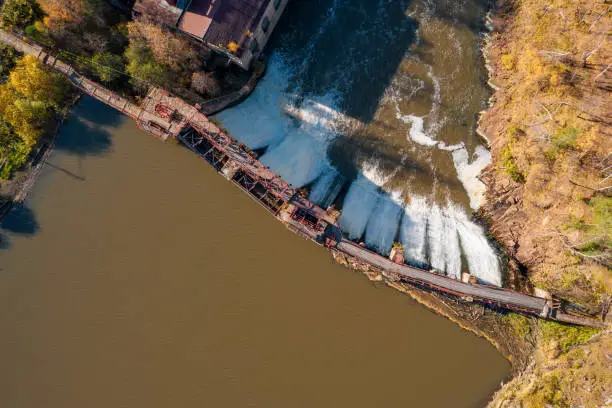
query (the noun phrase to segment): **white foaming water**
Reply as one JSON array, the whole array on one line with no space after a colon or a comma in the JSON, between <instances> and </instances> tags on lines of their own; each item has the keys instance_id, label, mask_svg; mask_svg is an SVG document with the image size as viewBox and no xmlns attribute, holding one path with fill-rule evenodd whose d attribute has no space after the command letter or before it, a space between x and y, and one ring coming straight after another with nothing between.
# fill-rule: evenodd
<instances>
[{"instance_id":1,"label":"white foaming water","mask_svg":"<svg viewBox=\"0 0 612 408\"><path fill-rule=\"evenodd\" d=\"M391 179L397 171L395 171L389 174L384 174L380 169L379 162L364 162L361 167L362 169L362 173L366 179L367 179L373 184L379 187L381 187Z\"/></svg>"},{"instance_id":2,"label":"white foaming water","mask_svg":"<svg viewBox=\"0 0 612 408\"><path fill-rule=\"evenodd\" d=\"M274 55L270 60L266 74L249 97L236 107L224 110L215 116L222 121L224 126L231 132L232 136L244 143L252 149L259 149L278 142L282 139L285 133L286 122L283 117L282 106L288 103L287 97L284 92L288 85L288 79L290 75L289 69L279 56Z\"/></svg>"},{"instance_id":3,"label":"white foaming water","mask_svg":"<svg viewBox=\"0 0 612 408\"><path fill-rule=\"evenodd\" d=\"M302 122L302 126L309 125L316 128L326 129L332 131L337 132L351 127L356 128L363 126L361 122L356 119L347 116L343 114L323 103L312 100L305 100L298 106L293 104L283 106L286 113ZM338 97L331 93L324 98L325 102L331 105L335 105Z\"/></svg>"},{"instance_id":4,"label":"white foaming water","mask_svg":"<svg viewBox=\"0 0 612 408\"><path fill-rule=\"evenodd\" d=\"M445 272L451 277L457 279L461 279L461 251L457 234L457 223L455 219L448 211L448 209L442 209L443 219L443 229L442 238L443 246L442 250L444 254L445 262Z\"/></svg>"},{"instance_id":5,"label":"white foaming water","mask_svg":"<svg viewBox=\"0 0 612 408\"><path fill-rule=\"evenodd\" d=\"M374 216L370 217L366 227L365 241L367 246L384 255L389 254L397 233L402 213L403 207L401 199L401 192L394 192L389 195L383 193L380 197L374 210Z\"/></svg>"},{"instance_id":6,"label":"white foaming water","mask_svg":"<svg viewBox=\"0 0 612 408\"><path fill-rule=\"evenodd\" d=\"M325 157L327 145L320 141L312 137L311 133L305 132L301 128L286 135L278 145L269 147L265 154L260 159L260 161L282 177L288 183L295 187L301 187L311 182L318 177L326 166L326 162Z\"/></svg>"},{"instance_id":7,"label":"white foaming water","mask_svg":"<svg viewBox=\"0 0 612 408\"><path fill-rule=\"evenodd\" d=\"M499 260L494 250L487 239L483 229L472 221L470 221L465 213L459 209L453 206L450 210L453 217L457 222L457 230L461 242L461 246L467 259L470 272L482 281L497 286L501 286L501 270Z\"/></svg>"},{"instance_id":8,"label":"white foaming water","mask_svg":"<svg viewBox=\"0 0 612 408\"><path fill-rule=\"evenodd\" d=\"M312 187L309 196L309 200L323 208L329 207L337 197L344 183L345 179L333 167L329 167L324 169L321 174Z\"/></svg>"},{"instance_id":9,"label":"white foaming water","mask_svg":"<svg viewBox=\"0 0 612 408\"><path fill-rule=\"evenodd\" d=\"M427 221L431 206L427 205L427 201L424 197L416 196L411 196L411 202L405 207L405 213L403 217L400 232L400 239L404 247L406 261L417 266L423 266L427 263L426 246Z\"/></svg>"},{"instance_id":10,"label":"white foaming water","mask_svg":"<svg viewBox=\"0 0 612 408\"><path fill-rule=\"evenodd\" d=\"M427 128L425 128L424 121L425 117L411 114L403 115L399 109L399 105L396 99L396 118L405 123L411 125L408 135L410 140L418 144L428 147L432 147L438 144L438 141L434 139L431 135L436 134L443 123L439 118L439 110L441 102L441 88L438 78L434 76L430 66L427 76L431 79L434 90L432 97L432 105L427 115L429 121ZM420 89L425 85L422 82Z\"/></svg>"},{"instance_id":11,"label":"white foaming water","mask_svg":"<svg viewBox=\"0 0 612 408\"><path fill-rule=\"evenodd\" d=\"M233 135L252 149L268 148L259 160L294 187L301 187L313 181L326 169L330 168L326 155L329 142L338 135L335 130L341 123L345 126L350 126L350 120L333 108L337 103L337 97L332 92L315 100L308 99L298 102L298 98L286 93L291 71L276 53L270 60L268 71L251 96L238 106L224 111L217 116Z\"/></svg>"},{"instance_id":12,"label":"white foaming water","mask_svg":"<svg viewBox=\"0 0 612 408\"><path fill-rule=\"evenodd\" d=\"M441 209L437 205L430 208L427 226L427 240L429 251L429 262L432 267L440 271L445 271L446 263L444 252L444 223Z\"/></svg>"},{"instance_id":13,"label":"white foaming water","mask_svg":"<svg viewBox=\"0 0 612 408\"><path fill-rule=\"evenodd\" d=\"M356 240L362 237L379 201L385 196L380 189L395 173L385 174L381 171L378 162L364 162L361 167L361 174L351 185L343 203L342 212L339 220L339 224L342 230L348 234L349 239Z\"/></svg>"},{"instance_id":14,"label":"white foaming water","mask_svg":"<svg viewBox=\"0 0 612 408\"><path fill-rule=\"evenodd\" d=\"M411 125L409 132L409 138L414 142L424 146L430 147L435 146L438 142L426 134L424 128L424 117L413 115L401 115L398 111L396 117L403 122Z\"/></svg>"},{"instance_id":15,"label":"white foaming water","mask_svg":"<svg viewBox=\"0 0 612 408\"><path fill-rule=\"evenodd\" d=\"M346 233L348 238L352 240L359 240L363 235L367 224L381 196L379 191L379 187L363 175L360 175L351 185L344 201L341 215L339 219L339 224L342 230Z\"/></svg>"},{"instance_id":16,"label":"white foaming water","mask_svg":"<svg viewBox=\"0 0 612 408\"><path fill-rule=\"evenodd\" d=\"M479 208L482 202L487 187L477 178L481 172L491 161L491 154L487 149L480 145L475 148L473 159L469 164L468 150L464 147L452 151L453 162L457 172L457 177L462 183L470 199L470 207L475 210Z\"/></svg>"},{"instance_id":17,"label":"white foaming water","mask_svg":"<svg viewBox=\"0 0 612 408\"><path fill-rule=\"evenodd\" d=\"M461 142L457 144L453 145L448 145L444 142L442 141L440 142L439 142L437 147L441 150L448 151L454 151L458 149L464 148L465 146L464 142Z\"/></svg>"},{"instance_id":18,"label":"white foaming water","mask_svg":"<svg viewBox=\"0 0 612 408\"><path fill-rule=\"evenodd\" d=\"M465 212L452 204L442 208L437 205L428 204L426 198L415 196L406 207L400 231L400 236L404 249L407 262L420 266L430 265L435 269L459 280L462 267L485 283L501 286L501 275L500 264L496 254L487 239L482 228L470 220ZM469 265L462 265L461 259L462 251Z\"/></svg>"},{"instance_id":19,"label":"white foaming water","mask_svg":"<svg viewBox=\"0 0 612 408\"><path fill-rule=\"evenodd\" d=\"M327 149L331 140L337 136L335 129L345 116L329 106L336 104L334 95L328 94L323 98L319 98L319 101L305 100L298 106L287 106L286 109L291 111L296 120L285 116L283 119L287 122L285 136L277 145L270 146L260 160L283 178L294 187L301 187L313 181L326 169L331 167L327 159Z\"/></svg>"}]
</instances>

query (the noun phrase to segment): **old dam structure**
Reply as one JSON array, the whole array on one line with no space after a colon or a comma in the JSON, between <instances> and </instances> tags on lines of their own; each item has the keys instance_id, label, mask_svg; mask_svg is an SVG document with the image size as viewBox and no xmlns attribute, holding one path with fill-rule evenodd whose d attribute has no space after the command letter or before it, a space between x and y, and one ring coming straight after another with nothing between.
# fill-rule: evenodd
<instances>
[{"instance_id":1,"label":"old dam structure","mask_svg":"<svg viewBox=\"0 0 612 408\"><path fill-rule=\"evenodd\" d=\"M436 272L413 267L404 263L403 257L393 256L389 259L351 241L344 237L338 225L339 212L333 209L324 209L310 202L297 191L266 167L243 145L224 133L201 112L198 105L193 106L161 89L152 87L141 105L137 105L79 74L69 65L47 53L39 46L0 29L0 41L9 44L24 53L35 56L45 64L61 72L74 87L133 118L140 128L163 140L176 138L216 169L221 175L241 189L293 232L332 252L335 257L342 257L360 265L365 265L368 270L379 274L389 280L405 282L420 287L454 296L468 302L477 302L494 308L511 310L542 318L583 325L603 326L603 322L564 313L560 310L560 302L548 297L535 296L479 283L467 273L461 281Z\"/></svg>"}]
</instances>

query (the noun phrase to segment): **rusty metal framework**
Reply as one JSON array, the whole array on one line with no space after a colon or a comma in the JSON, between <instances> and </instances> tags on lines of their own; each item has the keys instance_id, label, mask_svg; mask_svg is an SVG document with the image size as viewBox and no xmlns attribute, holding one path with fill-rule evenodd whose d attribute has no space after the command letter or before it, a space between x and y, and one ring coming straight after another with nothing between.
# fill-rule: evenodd
<instances>
[{"instance_id":1,"label":"rusty metal framework","mask_svg":"<svg viewBox=\"0 0 612 408\"><path fill-rule=\"evenodd\" d=\"M238 143L215 127L215 133L191 124L185 127L178 137L186 144L192 148L196 148L199 154L206 158L207 153L202 153L198 146L203 143L208 142L213 149L222 153L229 159L236 163L243 173L260 183L266 191L283 201L288 202L295 194L295 190L279 177L246 152Z\"/></svg>"},{"instance_id":2,"label":"rusty metal framework","mask_svg":"<svg viewBox=\"0 0 612 408\"><path fill-rule=\"evenodd\" d=\"M275 176L267 178L269 171L242 149L239 145L222 133L215 133L197 129L191 125L182 130L178 137L182 142L212 165L217 171L222 172L226 166L235 168L229 179L251 196L265 208L276 215L284 204L294 195L294 191L284 182L279 185L278 180L283 181Z\"/></svg>"}]
</instances>

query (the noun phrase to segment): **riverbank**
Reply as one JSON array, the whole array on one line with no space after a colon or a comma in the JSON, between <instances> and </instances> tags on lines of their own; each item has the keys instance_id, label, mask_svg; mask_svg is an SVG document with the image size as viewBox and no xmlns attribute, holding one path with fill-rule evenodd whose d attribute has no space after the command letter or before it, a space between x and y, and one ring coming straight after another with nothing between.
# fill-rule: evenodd
<instances>
[{"instance_id":1,"label":"riverbank","mask_svg":"<svg viewBox=\"0 0 612 408\"><path fill-rule=\"evenodd\" d=\"M530 336L519 338L514 335L514 326L512 325L513 315L493 310L482 305L457 299L437 292L396 280L390 279L368 265L346 256L338 251L333 251L332 256L336 262L352 270L364 274L371 282L380 282L409 296L425 307L446 318L463 328L490 342L505 358L511 362L514 375L525 369L530 360L530 356L534 348L534 339ZM528 325L536 325L536 319L525 318Z\"/></svg>"},{"instance_id":2,"label":"riverbank","mask_svg":"<svg viewBox=\"0 0 612 408\"><path fill-rule=\"evenodd\" d=\"M514 266L509 284L513 287L540 287L565 300L573 310L606 317L611 294L610 267L610 200L607 189L609 139L605 135L610 129L604 101L610 96L605 84L611 80L606 65L611 52L602 40L611 20L605 5L592 1L584 3L576 1L552 4L536 0L502 1L488 20L492 30L484 49L490 84L494 91L490 108L481 115L478 132L490 141L493 161L481 176L487 187L486 201L481 213L489 222L491 234L504 248ZM612 394L612 380L605 367L612 345L609 330L595 335L545 323L529 324L521 318L514 319L518 332L512 337L519 343L527 332L533 337L531 355L517 376L497 393L490 406L501 407L555 405L604 406Z\"/></svg>"},{"instance_id":3,"label":"riverbank","mask_svg":"<svg viewBox=\"0 0 612 408\"><path fill-rule=\"evenodd\" d=\"M47 158L52 151L59 133L62 125L66 119L70 116L71 108L79 99L80 95L73 97L68 105L49 126L54 130L42 136L37 150L23 168L16 172L12 179L1 181L0 188L0 222L4 219L15 206L20 205L24 202L35 183L43 168Z\"/></svg>"},{"instance_id":4,"label":"riverbank","mask_svg":"<svg viewBox=\"0 0 612 408\"><path fill-rule=\"evenodd\" d=\"M0 168L2 172L0 180L0 222L14 206L23 203L41 171L47 157L54 145L62 124L69 115L73 104L79 99L79 94L70 87L62 76L45 67L37 60L28 55L24 55L9 46L2 44L7 49L12 50L10 59L6 54L1 62L5 64L6 76L0 79L0 99L2 103L0 110Z\"/></svg>"}]
</instances>

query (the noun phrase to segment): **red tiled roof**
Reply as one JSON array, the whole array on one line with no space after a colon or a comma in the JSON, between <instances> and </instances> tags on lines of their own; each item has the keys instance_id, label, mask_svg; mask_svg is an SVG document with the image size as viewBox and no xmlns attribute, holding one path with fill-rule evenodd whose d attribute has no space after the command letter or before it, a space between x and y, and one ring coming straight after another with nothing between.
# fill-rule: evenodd
<instances>
[{"instance_id":1,"label":"red tiled roof","mask_svg":"<svg viewBox=\"0 0 612 408\"><path fill-rule=\"evenodd\" d=\"M212 21L209 17L189 11L184 13L184 14L179 23L178 28L183 31L192 35L199 38L203 38L207 31Z\"/></svg>"}]
</instances>

